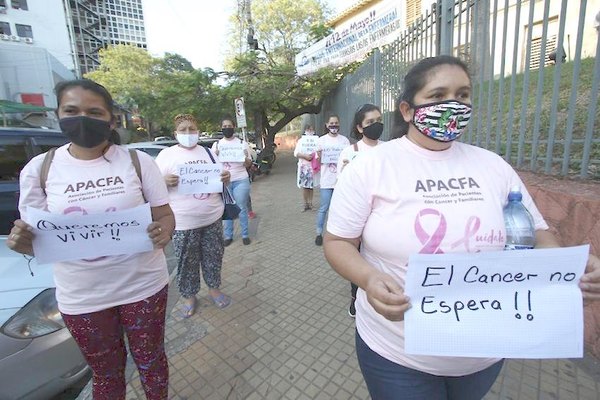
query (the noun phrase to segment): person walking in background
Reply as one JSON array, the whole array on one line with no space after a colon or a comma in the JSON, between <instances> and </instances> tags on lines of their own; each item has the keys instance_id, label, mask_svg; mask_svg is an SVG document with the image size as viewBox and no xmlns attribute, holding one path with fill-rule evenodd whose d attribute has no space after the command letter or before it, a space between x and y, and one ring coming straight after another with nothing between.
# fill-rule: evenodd
<instances>
[{"instance_id":1,"label":"person walking in background","mask_svg":"<svg viewBox=\"0 0 600 400\"><path fill-rule=\"evenodd\" d=\"M235 126L232 118L227 117L221 120L221 126L224 137L214 144L212 148L213 152L218 156L223 165L224 169L229 171L231 175L230 182L228 187L231 192L236 203L240 208L239 220L241 228L241 233L244 245L248 245L252 242L249 237L248 220L248 201L250 194L250 183L247 169L251 164L251 159L249 157L249 147L247 143L241 139L234 136ZM229 246L233 240L234 220L223 220L224 232L224 246ZM222 152L227 153L228 158L224 159ZM239 161L230 161L232 158Z\"/></svg>"},{"instance_id":2,"label":"person walking in background","mask_svg":"<svg viewBox=\"0 0 600 400\"><path fill-rule=\"evenodd\" d=\"M354 115L352 123L352 135L359 141L347 147L340 153L337 167L338 171L338 180L345 167L356 157L360 154L362 155L381 143L379 139L383 132L382 114L379 107L368 103L359 107ZM355 318L356 313L355 303L358 286L351 281L351 298L348 310L349 317Z\"/></svg>"},{"instance_id":3,"label":"person walking in background","mask_svg":"<svg viewBox=\"0 0 600 400\"><path fill-rule=\"evenodd\" d=\"M200 194L182 194L178 192L179 179L178 170L181 165L188 164L196 165L213 163L209 149L198 145L199 134L197 121L191 114L181 114L174 117L175 130L174 134L179 145L169 147L160 152L156 159L169 191L170 204L175 215L176 225L173 237L173 242L177 264L177 284L184 301L181 313L183 318L189 318L195 313L197 302L196 296L200 290L200 269L202 269L202 276L208 288L209 297L218 308L227 307L231 301L230 297L220 291L222 262L224 253L223 230L221 219L224 209L223 199L221 193ZM220 176L224 184L229 183L230 171L223 171Z\"/></svg>"},{"instance_id":4,"label":"person walking in background","mask_svg":"<svg viewBox=\"0 0 600 400\"><path fill-rule=\"evenodd\" d=\"M404 349L404 313L411 305L403 289L410 254L494 251L504 250L504 240L464 242L465 222L476 218L480 232L488 232L504 226L502 207L512 187L522 187L523 202L533 217L536 230L536 248L554 247L558 244L517 174L501 157L484 149L456 141L468 124L471 113L471 81L466 65L454 56L440 56L421 60L406 75L395 113L400 138L380 145L353 161L341 175L333 197L324 248L327 260L340 275L359 286L356 303L356 351L360 367L372 398L385 400L400 399L480 400L492 386L502 367L502 360L495 358L446 357L407 355ZM415 190L415 183L433 179L443 182L465 176L477 184L481 197L476 207L467 202L429 204L422 191ZM584 299L598 299L600 260L590 254L587 271L580 285ZM422 210L439 215L444 223L444 232L433 239L438 240L435 244L423 237L421 225L427 223ZM460 195L472 189L456 187L455 191Z\"/></svg>"},{"instance_id":5,"label":"person walking in background","mask_svg":"<svg viewBox=\"0 0 600 400\"><path fill-rule=\"evenodd\" d=\"M303 135L298 141L294 150L294 156L298 158L297 175L297 180L296 180L298 188L302 189L304 205L303 206L303 211L311 210L313 206L313 188L315 183L313 177L313 173L311 161L317 149L317 145L318 139L315 135L314 128L310 125L306 125Z\"/></svg>"},{"instance_id":6,"label":"person walking in background","mask_svg":"<svg viewBox=\"0 0 600 400\"><path fill-rule=\"evenodd\" d=\"M27 222L27 207L48 211L53 214L69 214L75 212L86 214L99 214L132 208L149 202L153 221L147 228L148 234L154 245L154 250L141 253L99 257L94 259L59 262L54 265L54 276L58 306L65 324L78 345L93 373L93 399L98 400L124 400L126 395L125 370L127 354L123 334L126 334L130 352L137 366L144 391L147 399L163 400L168 398L168 366L164 346L164 337L168 276L166 259L162 249L170 242L175 223L166 188L161 173L151 157L141 152L130 153L127 148L112 144L110 139L115 120L112 97L104 87L92 81L85 79L61 82L56 86L57 113L61 130L69 139L70 143L33 158L21 171L19 208L22 218L16 221L7 241L8 247L20 253L34 255L32 245L33 235ZM96 187L74 198L68 187L76 182L97 182L114 176L112 189L96 196Z\"/></svg>"},{"instance_id":7,"label":"person walking in background","mask_svg":"<svg viewBox=\"0 0 600 400\"><path fill-rule=\"evenodd\" d=\"M336 182L337 178L337 164L339 156L342 150L350 144L349 139L339 133L339 117L335 115L331 115L328 119L325 128L325 134L318 139L317 156L321 162L320 173L320 205L317 215L315 244L320 247L323 242L323 232L325 221Z\"/></svg>"}]
</instances>

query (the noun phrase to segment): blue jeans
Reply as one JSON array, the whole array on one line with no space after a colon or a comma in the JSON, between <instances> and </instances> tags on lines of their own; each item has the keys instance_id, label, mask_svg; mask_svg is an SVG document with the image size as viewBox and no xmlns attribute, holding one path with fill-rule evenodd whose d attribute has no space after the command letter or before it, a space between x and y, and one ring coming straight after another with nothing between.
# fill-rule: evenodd
<instances>
[{"instance_id":1,"label":"blue jeans","mask_svg":"<svg viewBox=\"0 0 600 400\"><path fill-rule=\"evenodd\" d=\"M330 204L333 193L334 188L326 189L320 188L320 204L319 209L317 215L317 226L316 230L318 235L322 235L326 217Z\"/></svg>"},{"instance_id":2,"label":"blue jeans","mask_svg":"<svg viewBox=\"0 0 600 400\"><path fill-rule=\"evenodd\" d=\"M239 220L240 222L242 238L249 238L248 225L248 203L250 192L250 184L249 179L246 178L241 180L230 182L228 187L231 192L236 203L240 208ZM224 236L225 239L233 239L233 220L223 220Z\"/></svg>"},{"instance_id":3,"label":"blue jeans","mask_svg":"<svg viewBox=\"0 0 600 400\"><path fill-rule=\"evenodd\" d=\"M373 400L481 400L492 386L502 368L503 360L481 371L469 375L455 377L437 376L402 366L386 359L370 349L356 331L356 351L359 364L370 394Z\"/></svg>"}]
</instances>

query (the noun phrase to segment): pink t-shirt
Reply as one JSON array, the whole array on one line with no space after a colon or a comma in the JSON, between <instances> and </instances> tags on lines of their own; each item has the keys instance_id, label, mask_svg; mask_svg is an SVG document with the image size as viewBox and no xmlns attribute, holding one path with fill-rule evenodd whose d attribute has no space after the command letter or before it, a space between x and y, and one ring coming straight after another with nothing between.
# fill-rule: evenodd
<instances>
[{"instance_id":1,"label":"pink t-shirt","mask_svg":"<svg viewBox=\"0 0 600 400\"><path fill-rule=\"evenodd\" d=\"M170 200L170 204L175 216L177 230L189 230L207 226L215 222L220 219L223 213L224 206L221 193L203 194L182 194L178 193L178 186L168 187ZM185 164L208 164L213 163L205 148L199 145L191 149L187 149L178 145L174 145L161 151L155 160L159 167L163 175L173 174L177 175L178 166ZM213 156L216 160L214 153Z\"/></svg>"},{"instance_id":2,"label":"pink t-shirt","mask_svg":"<svg viewBox=\"0 0 600 400\"><path fill-rule=\"evenodd\" d=\"M223 168L229 171L231 175L230 182L238 181L244 179L249 179L249 175L243 162L223 162ZM230 139L222 138L212 146L213 153L217 151L220 146L229 142L234 141L241 141L243 149L247 152L245 153L250 155L248 143L243 141L239 138L234 136Z\"/></svg>"},{"instance_id":3,"label":"pink t-shirt","mask_svg":"<svg viewBox=\"0 0 600 400\"><path fill-rule=\"evenodd\" d=\"M343 238L361 238L361 254L372 267L392 276L403 287L409 255L416 253L435 253L438 249L446 253L456 253L503 250L505 242L503 211L511 187L520 186L523 196L523 202L534 218L536 229L549 229L516 172L498 155L474 146L456 142L446 151L427 151L403 137L380 145L350 163L340 176L332 198L327 225L328 232ZM398 364L435 375L460 376L480 371L493 364L498 359L482 358L417 356L404 354L404 322L391 322L376 312L368 302L364 290L359 290L356 303L356 324L358 332L369 347L383 357Z\"/></svg>"},{"instance_id":4,"label":"pink t-shirt","mask_svg":"<svg viewBox=\"0 0 600 400\"><path fill-rule=\"evenodd\" d=\"M345 148L350 145L348 138L338 133L338 134L334 136L329 134L319 137L318 151L321 151L321 157L323 160L323 153L329 151L338 151L340 152ZM332 162L322 163L320 171L320 187L324 189L328 189L334 188L337 180L337 158Z\"/></svg>"},{"instance_id":5,"label":"pink t-shirt","mask_svg":"<svg viewBox=\"0 0 600 400\"><path fill-rule=\"evenodd\" d=\"M361 155L376 147L368 145L362 140L361 140L356 143L356 151L354 144L352 144L344 149L340 154L337 165L338 180L340 175L347 165L359 155ZM377 145L383 142L378 140ZM344 160L348 160L346 164L344 164Z\"/></svg>"},{"instance_id":6,"label":"pink t-shirt","mask_svg":"<svg viewBox=\"0 0 600 400\"><path fill-rule=\"evenodd\" d=\"M68 144L57 149L49 171L46 186L47 197L40 188L40 173L45 154L38 155L25 166L20 175L20 191L19 210L23 219L27 222L26 207L29 206L58 214L73 214L77 215L110 212L132 208L144 203L144 197L152 208L168 204L168 193L160 171L150 156L138 151L143 186L137 175L127 148L112 144L103 157L92 160L79 160L68 154ZM168 283L168 272L165 256L162 250L154 250L149 252L103 257L91 260L83 260L55 263L54 275L58 305L61 312L73 315L88 313L142 300L156 293Z\"/></svg>"}]
</instances>

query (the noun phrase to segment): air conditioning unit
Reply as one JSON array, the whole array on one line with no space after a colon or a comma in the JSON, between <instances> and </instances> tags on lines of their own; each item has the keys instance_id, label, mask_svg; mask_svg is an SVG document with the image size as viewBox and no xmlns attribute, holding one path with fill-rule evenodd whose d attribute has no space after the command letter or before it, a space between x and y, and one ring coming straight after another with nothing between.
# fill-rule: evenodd
<instances>
[{"instance_id":1,"label":"air conditioning unit","mask_svg":"<svg viewBox=\"0 0 600 400\"><path fill-rule=\"evenodd\" d=\"M15 35L12 35L11 38L12 41L18 42L20 41L20 37Z\"/></svg>"},{"instance_id":2,"label":"air conditioning unit","mask_svg":"<svg viewBox=\"0 0 600 400\"><path fill-rule=\"evenodd\" d=\"M1 33L0 38L1 40L5 40L6 41L10 40L10 35L2 34Z\"/></svg>"},{"instance_id":3,"label":"air conditioning unit","mask_svg":"<svg viewBox=\"0 0 600 400\"><path fill-rule=\"evenodd\" d=\"M24 37L24 42L29 44L33 44L33 42L34 42L32 38L26 37L25 39Z\"/></svg>"}]
</instances>

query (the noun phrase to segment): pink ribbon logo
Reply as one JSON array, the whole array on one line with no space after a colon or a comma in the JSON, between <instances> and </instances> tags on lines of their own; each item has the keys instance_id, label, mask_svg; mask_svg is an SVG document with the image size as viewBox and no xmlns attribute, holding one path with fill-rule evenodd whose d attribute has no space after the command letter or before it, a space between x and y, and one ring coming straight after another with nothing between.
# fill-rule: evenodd
<instances>
[{"instance_id":1,"label":"pink ribbon logo","mask_svg":"<svg viewBox=\"0 0 600 400\"><path fill-rule=\"evenodd\" d=\"M419 253L422 254L443 254L443 251L439 248L445 236L447 228L447 224L444 216L437 210L428 208L420 211L417 215L414 226L415 232L417 237L423 246ZM424 229L421 224L421 218L430 215L439 216L439 223L433 234L429 235Z\"/></svg>"}]
</instances>

